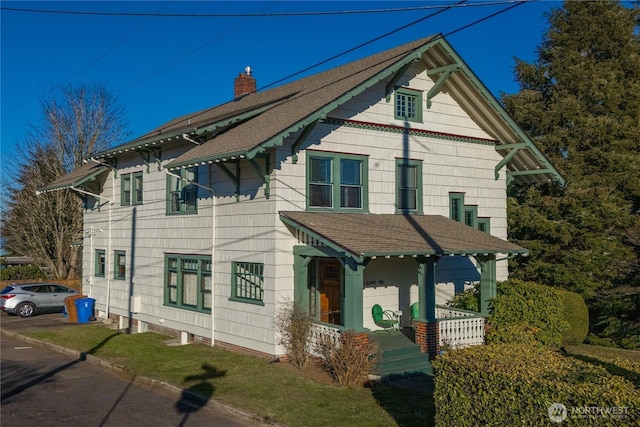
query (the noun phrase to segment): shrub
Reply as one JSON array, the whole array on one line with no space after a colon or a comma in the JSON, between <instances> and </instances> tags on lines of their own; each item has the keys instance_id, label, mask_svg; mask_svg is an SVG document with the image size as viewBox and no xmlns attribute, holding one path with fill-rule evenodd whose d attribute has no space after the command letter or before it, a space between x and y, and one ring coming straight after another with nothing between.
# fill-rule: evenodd
<instances>
[{"instance_id":1,"label":"shrub","mask_svg":"<svg viewBox=\"0 0 640 427\"><path fill-rule=\"evenodd\" d=\"M589 332L589 310L584 300L579 294L561 289L553 289L560 297L558 301L563 309L563 317L569 326L563 335L562 340L563 345L568 345L579 344L584 342Z\"/></svg>"},{"instance_id":2,"label":"shrub","mask_svg":"<svg viewBox=\"0 0 640 427\"><path fill-rule=\"evenodd\" d=\"M367 375L373 372L378 360L378 344L374 342L364 339L351 331L346 331L341 333L339 342L335 340L327 334L321 336L319 340L320 365L341 385L352 386L359 385L363 383Z\"/></svg>"},{"instance_id":3,"label":"shrub","mask_svg":"<svg viewBox=\"0 0 640 427\"><path fill-rule=\"evenodd\" d=\"M0 269L0 280L19 280L42 279L46 279L46 274L38 266L32 265L28 265L26 266L21 266L9 267Z\"/></svg>"},{"instance_id":4,"label":"shrub","mask_svg":"<svg viewBox=\"0 0 640 427\"><path fill-rule=\"evenodd\" d=\"M543 345L561 346L563 341L563 335L569 328L568 324L564 319L564 310L555 289L534 283L514 279L498 283L497 296L492 302L492 313L488 320L491 325L491 329L487 336L487 342L508 342L509 330L513 330L515 324L526 324L532 327L536 340Z\"/></svg>"},{"instance_id":5,"label":"shrub","mask_svg":"<svg viewBox=\"0 0 640 427\"><path fill-rule=\"evenodd\" d=\"M545 425L549 423L548 408L554 403L562 403L569 411L568 417L576 417L580 414L572 414L572 408L597 407L602 408L624 408L629 418L621 420L575 419L577 423L587 424L594 421L617 422L635 422L640 410L640 395L637 391L640 363L624 361L600 361L595 359L592 363L565 356L546 347L533 346L526 344L493 344L449 352L432 361L436 371L434 398L436 409L436 426L519 425Z\"/></svg>"},{"instance_id":6,"label":"shrub","mask_svg":"<svg viewBox=\"0 0 640 427\"><path fill-rule=\"evenodd\" d=\"M288 354L290 363L299 368L304 368L308 362L309 357L310 334L313 324L313 320L301 306L300 304L292 301L287 301L276 314L275 323L276 328L280 335L278 343L284 347Z\"/></svg>"}]
</instances>

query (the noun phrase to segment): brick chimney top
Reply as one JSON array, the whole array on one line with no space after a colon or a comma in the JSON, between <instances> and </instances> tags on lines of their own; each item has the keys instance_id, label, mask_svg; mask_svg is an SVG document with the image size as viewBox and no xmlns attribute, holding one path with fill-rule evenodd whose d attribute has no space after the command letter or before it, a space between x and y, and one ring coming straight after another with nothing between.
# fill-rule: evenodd
<instances>
[{"instance_id":1,"label":"brick chimney top","mask_svg":"<svg viewBox=\"0 0 640 427\"><path fill-rule=\"evenodd\" d=\"M251 74L252 72L251 67L247 66L245 69L245 73L242 73L237 76L234 82L234 98L238 99L246 95L256 92L256 82L255 78Z\"/></svg>"}]
</instances>

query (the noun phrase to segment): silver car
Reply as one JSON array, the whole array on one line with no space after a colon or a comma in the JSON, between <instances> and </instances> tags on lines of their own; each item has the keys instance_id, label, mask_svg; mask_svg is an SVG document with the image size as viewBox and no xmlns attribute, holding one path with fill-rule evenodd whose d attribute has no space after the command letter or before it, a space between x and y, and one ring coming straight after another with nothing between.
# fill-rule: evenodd
<instances>
[{"instance_id":1,"label":"silver car","mask_svg":"<svg viewBox=\"0 0 640 427\"><path fill-rule=\"evenodd\" d=\"M21 317L29 317L41 312L63 311L65 305L64 301L67 297L80 294L75 290L58 284L50 283L31 283L27 284L12 284L4 288L0 293L0 310L11 314L15 314Z\"/></svg>"}]
</instances>

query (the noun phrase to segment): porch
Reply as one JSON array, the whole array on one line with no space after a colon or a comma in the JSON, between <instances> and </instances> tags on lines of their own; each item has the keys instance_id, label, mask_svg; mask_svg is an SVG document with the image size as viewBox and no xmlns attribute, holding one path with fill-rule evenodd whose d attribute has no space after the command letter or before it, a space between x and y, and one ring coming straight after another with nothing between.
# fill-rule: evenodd
<instances>
[{"instance_id":1,"label":"porch","mask_svg":"<svg viewBox=\"0 0 640 427\"><path fill-rule=\"evenodd\" d=\"M370 331L364 333L369 341L375 341L378 345L380 359L378 365L378 373L382 379L398 376L421 375L434 375L431 360L441 350L459 349L474 345L482 345L484 341L484 324L485 318L478 313L441 306L437 306L437 348L436 352L424 352L422 346L416 342L415 328L409 327L399 329ZM312 354L319 355L314 350L321 336L330 336L335 342L339 344L341 328L325 324L315 324L312 330L311 343Z\"/></svg>"}]
</instances>

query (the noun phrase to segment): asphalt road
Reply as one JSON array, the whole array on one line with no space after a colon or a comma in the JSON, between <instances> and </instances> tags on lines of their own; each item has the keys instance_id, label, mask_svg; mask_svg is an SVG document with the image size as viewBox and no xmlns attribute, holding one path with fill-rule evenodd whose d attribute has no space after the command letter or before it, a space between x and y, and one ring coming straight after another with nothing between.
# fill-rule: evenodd
<instances>
[{"instance_id":1,"label":"asphalt road","mask_svg":"<svg viewBox=\"0 0 640 427\"><path fill-rule=\"evenodd\" d=\"M251 425L248 421L232 415L226 411L222 412L214 405L209 404L199 405L183 398L179 390L156 386L152 389L140 385L139 381L123 379L114 372L73 353L67 354L52 350L49 346L31 340L25 341L18 335L21 331L54 327L65 327L72 328L75 324L69 322L60 314L42 315L24 319L2 313L0 317L1 341L0 389L1 393L0 420L1 425L41 426L194 426L239 427Z\"/></svg>"}]
</instances>

